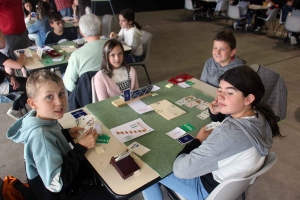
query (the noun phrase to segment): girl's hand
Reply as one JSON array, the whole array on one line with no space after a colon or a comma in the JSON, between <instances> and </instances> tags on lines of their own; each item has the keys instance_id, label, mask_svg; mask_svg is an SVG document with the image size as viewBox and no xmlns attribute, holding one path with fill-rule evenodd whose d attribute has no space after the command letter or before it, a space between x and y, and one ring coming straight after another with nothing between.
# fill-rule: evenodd
<instances>
[{"instance_id":1,"label":"girl's hand","mask_svg":"<svg viewBox=\"0 0 300 200\"><path fill-rule=\"evenodd\" d=\"M31 13L27 16L30 21L32 16L31 15L31 14Z\"/></svg>"},{"instance_id":2,"label":"girl's hand","mask_svg":"<svg viewBox=\"0 0 300 200\"><path fill-rule=\"evenodd\" d=\"M111 32L109 37L112 38L113 38L117 39L118 37L118 35L116 33L112 32Z\"/></svg>"},{"instance_id":3,"label":"girl's hand","mask_svg":"<svg viewBox=\"0 0 300 200\"><path fill-rule=\"evenodd\" d=\"M196 137L198 139L202 142L201 143L211 134L212 130L213 129L209 130L206 130L206 126L202 127Z\"/></svg>"},{"instance_id":4,"label":"girl's hand","mask_svg":"<svg viewBox=\"0 0 300 200\"><path fill-rule=\"evenodd\" d=\"M209 105L210 112L214 115L219 114L220 113L218 103L218 98L216 97L214 101L212 101Z\"/></svg>"},{"instance_id":5,"label":"girl's hand","mask_svg":"<svg viewBox=\"0 0 300 200\"><path fill-rule=\"evenodd\" d=\"M78 127L74 127L70 129L69 130L69 134L72 139L78 138L77 137L79 134L78 130L79 131L83 131L84 129L85 128Z\"/></svg>"},{"instance_id":6,"label":"girl's hand","mask_svg":"<svg viewBox=\"0 0 300 200\"><path fill-rule=\"evenodd\" d=\"M13 90L16 90L20 85L16 78L13 76L11 76L10 79L10 83L12 86Z\"/></svg>"},{"instance_id":7,"label":"girl's hand","mask_svg":"<svg viewBox=\"0 0 300 200\"><path fill-rule=\"evenodd\" d=\"M97 131L95 129L91 128L85 132L79 140L79 142L77 142L88 149L95 147L95 144L98 137Z\"/></svg>"}]
</instances>

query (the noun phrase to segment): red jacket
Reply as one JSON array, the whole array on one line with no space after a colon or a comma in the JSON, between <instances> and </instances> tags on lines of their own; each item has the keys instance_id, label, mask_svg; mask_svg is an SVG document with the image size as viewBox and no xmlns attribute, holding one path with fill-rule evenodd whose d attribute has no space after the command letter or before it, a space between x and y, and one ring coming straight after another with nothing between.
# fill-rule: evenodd
<instances>
[{"instance_id":1,"label":"red jacket","mask_svg":"<svg viewBox=\"0 0 300 200\"><path fill-rule=\"evenodd\" d=\"M24 15L22 7L22 0L1 0L0 3L0 30L6 35L16 34L20 34L27 30L26 29L24 18Z\"/></svg>"}]
</instances>

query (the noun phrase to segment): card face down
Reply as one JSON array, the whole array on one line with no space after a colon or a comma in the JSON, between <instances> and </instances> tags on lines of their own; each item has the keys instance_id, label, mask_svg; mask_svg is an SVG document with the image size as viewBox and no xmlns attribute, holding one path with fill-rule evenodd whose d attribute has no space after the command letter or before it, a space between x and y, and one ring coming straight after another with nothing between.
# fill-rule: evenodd
<instances>
[{"instance_id":1,"label":"card face down","mask_svg":"<svg viewBox=\"0 0 300 200\"><path fill-rule=\"evenodd\" d=\"M181 144L185 144L192 141L194 138L194 137L189 134L187 134L177 139L177 141Z\"/></svg>"}]
</instances>

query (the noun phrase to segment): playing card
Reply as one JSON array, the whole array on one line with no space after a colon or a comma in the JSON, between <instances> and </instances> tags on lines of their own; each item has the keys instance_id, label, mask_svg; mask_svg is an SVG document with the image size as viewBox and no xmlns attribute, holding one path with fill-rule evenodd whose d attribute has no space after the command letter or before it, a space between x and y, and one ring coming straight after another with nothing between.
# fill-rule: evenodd
<instances>
[{"instance_id":1,"label":"playing card","mask_svg":"<svg viewBox=\"0 0 300 200\"><path fill-rule=\"evenodd\" d=\"M185 144L193 140L195 138L189 134L187 134L177 139L177 141L181 144Z\"/></svg>"},{"instance_id":2,"label":"playing card","mask_svg":"<svg viewBox=\"0 0 300 200\"><path fill-rule=\"evenodd\" d=\"M176 104L181 106L182 105L186 102L185 101L184 99L181 99L175 102Z\"/></svg>"},{"instance_id":3,"label":"playing card","mask_svg":"<svg viewBox=\"0 0 300 200\"><path fill-rule=\"evenodd\" d=\"M206 110L202 112L198 115L196 116L199 118L203 120L207 119L210 115L208 111Z\"/></svg>"},{"instance_id":4,"label":"playing card","mask_svg":"<svg viewBox=\"0 0 300 200\"><path fill-rule=\"evenodd\" d=\"M211 122L211 123L206 125L206 130L211 130L216 128L221 125L221 122Z\"/></svg>"},{"instance_id":5,"label":"playing card","mask_svg":"<svg viewBox=\"0 0 300 200\"><path fill-rule=\"evenodd\" d=\"M85 132L91 128L94 128L95 124L95 120L93 116L91 115L85 115L87 116L82 116L77 119L77 126L80 127L84 128L84 130L83 131L79 131L80 134L76 137L79 139L83 134Z\"/></svg>"},{"instance_id":6,"label":"playing card","mask_svg":"<svg viewBox=\"0 0 300 200\"><path fill-rule=\"evenodd\" d=\"M150 151L150 149L142 145L137 142L135 142L131 144L126 148L132 151L137 154L137 155L142 156Z\"/></svg>"},{"instance_id":7,"label":"playing card","mask_svg":"<svg viewBox=\"0 0 300 200\"><path fill-rule=\"evenodd\" d=\"M82 116L86 116L88 114L86 112L81 109L78 110L73 112L71 112L71 113L74 118L77 119Z\"/></svg>"},{"instance_id":8,"label":"playing card","mask_svg":"<svg viewBox=\"0 0 300 200\"><path fill-rule=\"evenodd\" d=\"M196 100L185 103L186 106L190 108L191 108L200 104L201 100L200 99L196 99Z\"/></svg>"},{"instance_id":9,"label":"playing card","mask_svg":"<svg viewBox=\"0 0 300 200\"><path fill-rule=\"evenodd\" d=\"M130 92L131 93L130 89L128 89L123 92L124 100L125 102L130 100L131 98Z\"/></svg>"},{"instance_id":10,"label":"playing card","mask_svg":"<svg viewBox=\"0 0 300 200\"><path fill-rule=\"evenodd\" d=\"M96 142L97 143L109 144L108 143L110 139L110 135L109 137L107 134L101 134L103 135L99 135Z\"/></svg>"},{"instance_id":11,"label":"playing card","mask_svg":"<svg viewBox=\"0 0 300 200\"><path fill-rule=\"evenodd\" d=\"M202 100L201 103L196 107L201 110L206 110L204 109L208 108L209 103Z\"/></svg>"},{"instance_id":12,"label":"playing card","mask_svg":"<svg viewBox=\"0 0 300 200\"><path fill-rule=\"evenodd\" d=\"M179 127L182 129L187 132L189 132L195 130L195 128L192 124L188 123L185 124Z\"/></svg>"}]
</instances>

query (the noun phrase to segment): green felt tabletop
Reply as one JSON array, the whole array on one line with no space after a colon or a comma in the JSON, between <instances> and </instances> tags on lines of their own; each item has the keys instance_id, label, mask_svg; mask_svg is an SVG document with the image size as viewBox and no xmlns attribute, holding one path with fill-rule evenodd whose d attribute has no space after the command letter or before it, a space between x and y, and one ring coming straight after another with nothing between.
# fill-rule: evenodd
<instances>
[{"instance_id":1,"label":"green felt tabletop","mask_svg":"<svg viewBox=\"0 0 300 200\"><path fill-rule=\"evenodd\" d=\"M170 88L166 88L167 80L156 84L158 86L162 88L156 92L158 96L149 96L140 100L148 105L165 99L176 105L187 112L187 113L171 120L166 119L154 111L143 114L139 114L127 105L120 107L115 107L111 102L119 97L112 98L92 104L86 106L89 111L109 129L113 128L136 119L141 118L144 122L155 130L152 132L125 143L127 146L135 141L152 150L140 158L159 174L162 179L164 177L173 172L172 166L178 152L182 150L183 146L177 141L164 134L186 123L190 123L197 129L189 132L191 135L195 136L201 128L210 122L210 117L203 121L196 116L203 112L195 107L191 108L184 105L178 106L175 102L184 97L192 95L205 101L210 102L214 99L213 98L204 94L200 91L193 88L188 88L184 89L176 85Z\"/></svg>"}]
</instances>

